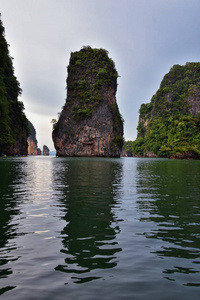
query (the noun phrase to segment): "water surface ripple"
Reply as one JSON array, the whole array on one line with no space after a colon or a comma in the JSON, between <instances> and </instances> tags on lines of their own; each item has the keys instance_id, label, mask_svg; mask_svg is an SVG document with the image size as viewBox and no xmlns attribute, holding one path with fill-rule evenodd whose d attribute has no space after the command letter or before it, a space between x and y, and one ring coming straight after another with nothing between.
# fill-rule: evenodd
<instances>
[{"instance_id":1,"label":"water surface ripple","mask_svg":"<svg viewBox=\"0 0 200 300\"><path fill-rule=\"evenodd\" d=\"M185 161L156 159L123 158L119 159L87 158L62 158L37 156L39 157L7 158L0 158L0 294L2 299L26 300L31 299L146 299L199 299L200 285L200 161Z\"/></svg>"}]
</instances>

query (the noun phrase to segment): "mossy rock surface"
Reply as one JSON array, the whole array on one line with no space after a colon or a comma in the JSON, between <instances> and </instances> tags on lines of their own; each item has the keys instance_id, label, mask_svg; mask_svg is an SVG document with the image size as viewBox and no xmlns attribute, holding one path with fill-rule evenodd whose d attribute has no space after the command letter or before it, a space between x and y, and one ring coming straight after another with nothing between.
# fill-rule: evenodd
<instances>
[{"instance_id":1,"label":"mossy rock surface","mask_svg":"<svg viewBox=\"0 0 200 300\"><path fill-rule=\"evenodd\" d=\"M144 156L155 155L158 157L195 158L199 158L200 150L200 63L187 63L183 66L177 65L173 66L169 72L164 77L158 90L149 103L141 105L140 110L137 139L130 144L130 142L126 145L127 149L131 150L134 156Z\"/></svg>"},{"instance_id":2,"label":"mossy rock surface","mask_svg":"<svg viewBox=\"0 0 200 300\"><path fill-rule=\"evenodd\" d=\"M0 155L4 154L9 155L26 155L28 148L27 139L29 132L28 125L28 121L24 113L24 106L22 102L18 100L18 96L19 97L22 91L19 83L16 78L14 74L14 70L12 62L12 58L10 57L8 49L8 45L5 36L5 31L2 22L0 18Z\"/></svg>"},{"instance_id":3,"label":"mossy rock surface","mask_svg":"<svg viewBox=\"0 0 200 300\"><path fill-rule=\"evenodd\" d=\"M53 139L58 156L119 156L123 143L123 120L119 111L115 96L117 88L117 81L118 75L113 60L108 56L108 52L103 49L94 49L89 46L85 46L79 51L71 53L68 69L67 86L67 95L66 102L60 115L58 122L54 124Z\"/></svg>"}]
</instances>

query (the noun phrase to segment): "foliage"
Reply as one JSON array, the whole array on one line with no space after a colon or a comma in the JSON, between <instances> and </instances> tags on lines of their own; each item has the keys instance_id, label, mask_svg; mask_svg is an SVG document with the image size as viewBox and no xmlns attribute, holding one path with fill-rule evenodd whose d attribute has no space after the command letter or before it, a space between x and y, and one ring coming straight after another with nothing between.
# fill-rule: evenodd
<instances>
[{"instance_id":1,"label":"foliage","mask_svg":"<svg viewBox=\"0 0 200 300\"><path fill-rule=\"evenodd\" d=\"M14 145L20 142L23 146L24 149L28 149L27 148L28 122L24 113L24 107L22 102L18 101L18 97L22 91L20 87L19 83L14 75L14 70L12 62L12 58L10 57L8 49L8 45L5 38L5 31L1 19L0 20L0 155L3 153L12 154ZM23 150L25 152L28 150Z\"/></svg>"},{"instance_id":2,"label":"foliage","mask_svg":"<svg viewBox=\"0 0 200 300\"><path fill-rule=\"evenodd\" d=\"M57 125L57 120L55 118L51 120L51 123L53 127L53 130L55 130Z\"/></svg>"},{"instance_id":3,"label":"foliage","mask_svg":"<svg viewBox=\"0 0 200 300\"><path fill-rule=\"evenodd\" d=\"M81 108L80 108L76 106L74 106L72 112L72 116L77 120L82 120L86 118L86 117L90 117L91 115L91 109L89 107Z\"/></svg>"},{"instance_id":4,"label":"foliage","mask_svg":"<svg viewBox=\"0 0 200 300\"><path fill-rule=\"evenodd\" d=\"M143 104L141 106L139 112L141 116L145 116L145 117L149 116L149 112L150 114L153 107L152 102L151 103Z\"/></svg>"},{"instance_id":5,"label":"foliage","mask_svg":"<svg viewBox=\"0 0 200 300\"><path fill-rule=\"evenodd\" d=\"M113 143L119 147L120 148L122 148L124 143L124 140L122 136L119 136L117 134L113 140Z\"/></svg>"},{"instance_id":6,"label":"foliage","mask_svg":"<svg viewBox=\"0 0 200 300\"><path fill-rule=\"evenodd\" d=\"M129 141L124 141L123 149L125 152L129 152L132 153L133 151L133 141L127 140Z\"/></svg>"},{"instance_id":7,"label":"foliage","mask_svg":"<svg viewBox=\"0 0 200 300\"><path fill-rule=\"evenodd\" d=\"M189 101L190 97L197 99L200 103L200 63L188 63L184 66L175 65L169 73L165 75L157 92L152 98L150 103L142 104L140 110L140 121L138 125L138 135L136 140L132 144L131 148L134 155L140 155L145 156L148 150L149 151L156 154L161 157L168 157L180 155L182 153L192 153L195 155L199 155L200 151L200 112L196 114L191 114L191 108L193 100Z\"/></svg>"},{"instance_id":8,"label":"foliage","mask_svg":"<svg viewBox=\"0 0 200 300\"><path fill-rule=\"evenodd\" d=\"M122 116L119 111L117 104L115 105L110 105L110 109L113 116L114 124L114 129L117 129L119 127L123 127L124 120Z\"/></svg>"},{"instance_id":9,"label":"foliage","mask_svg":"<svg viewBox=\"0 0 200 300\"><path fill-rule=\"evenodd\" d=\"M108 52L103 49L94 49L89 46L83 46L81 50L77 52L71 53L71 56L68 68L69 75L67 81L67 91L68 89L67 102L69 103L73 103L72 110L72 115L74 119L78 121L90 117L94 111L95 112L97 107L101 102L103 98L103 94L106 89L111 85L115 87L117 86L117 80L118 74L115 68L115 65L112 59L108 57Z\"/></svg>"}]
</instances>

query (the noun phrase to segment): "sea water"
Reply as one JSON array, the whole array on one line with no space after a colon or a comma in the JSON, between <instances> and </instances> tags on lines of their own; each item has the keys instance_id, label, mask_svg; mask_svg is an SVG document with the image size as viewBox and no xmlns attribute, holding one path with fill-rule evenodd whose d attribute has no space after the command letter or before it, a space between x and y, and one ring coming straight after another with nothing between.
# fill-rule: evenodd
<instances>
[{"instance_id":1,"label":"sea water","mask_svg":"<svg viewBox=\"0 0 200 300\"><path fill-rule=\"evenodd\" d=\"M36 156L16 158L0 158L0 291L1 299L27 300L32 299L77 299L140 299L144 300L167 299L199 299L200 291L200 161L130 158L111 159L107 158L63 158Z\"/></svg>"}]
</instances>

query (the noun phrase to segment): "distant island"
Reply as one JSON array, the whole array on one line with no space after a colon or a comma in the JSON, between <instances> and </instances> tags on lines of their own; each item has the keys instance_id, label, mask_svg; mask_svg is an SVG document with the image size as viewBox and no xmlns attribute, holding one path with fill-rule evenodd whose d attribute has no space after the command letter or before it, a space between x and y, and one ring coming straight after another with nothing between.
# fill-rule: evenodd
<instances>
[{"instance_id":1,"label":"distant island","mask_svg":"<svg viewBox=\"0 0 200 300\"><path fill-rule=\"evenodd\" d=\"M139 123L137 128L138 132L136 140L134 142L128 141L125 143L124 150L125 154L129 156L148 157L163 157L189 159L200 159L200 63L186 63L184 66L174 65L169 72L164 76L159 89L152 98L150 103L142 104L139 111Z\"/></svg>"},{"instance_id":2,"label":"distant island","mask_svg":"<svg viewBox=\"0 0 200 300\"><path fill-rule=\"evenodd\" d=\"M49 156L50 152L49 148L45 145L43 147L43 155L45 156Z\"/></svg>"},{"instance_id":3,"label":"distant island","mask_svg":"<svg viewBox=\"0 0 200 300\"><path fill-rule=\"evenodd\" d=\"M108 52L103 49L94 49L87 45L77 52L71 53L71 56L68 68L67 89L67 99L59 118L58 122L53 121L53 139L55 148L57 152L57 156L73 156L120 157L123 144L123 120L119 111L115 96L117 88L117 80L118 74L115 68L115 65L111 58L108 57Z\"/></svg>"}]
</instances>

